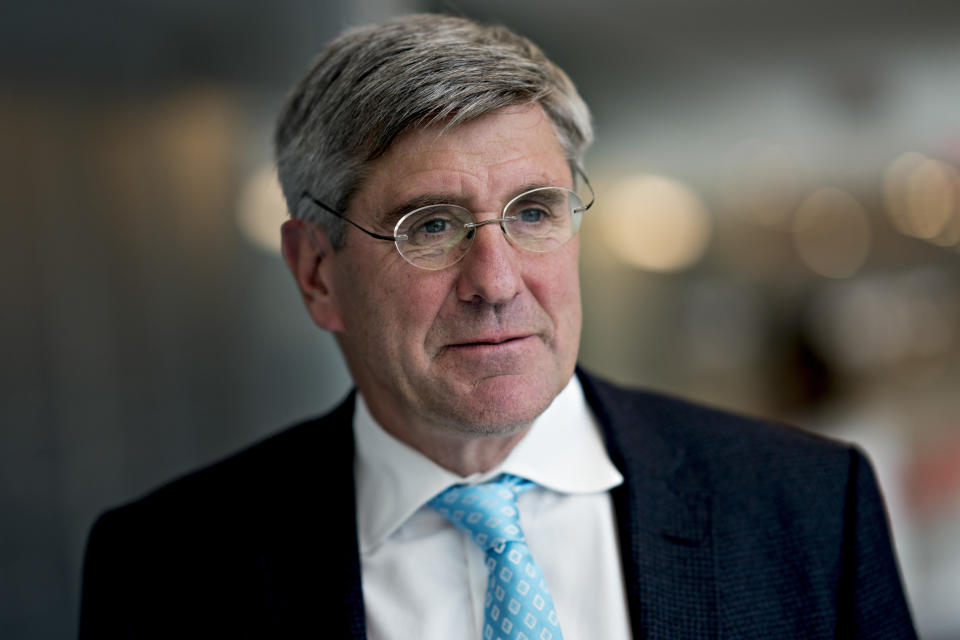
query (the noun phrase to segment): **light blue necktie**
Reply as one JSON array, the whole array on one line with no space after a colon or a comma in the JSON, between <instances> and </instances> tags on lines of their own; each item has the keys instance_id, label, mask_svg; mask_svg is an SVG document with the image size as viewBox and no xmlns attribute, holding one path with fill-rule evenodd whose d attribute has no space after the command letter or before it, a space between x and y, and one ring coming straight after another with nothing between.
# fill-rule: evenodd
<instances>
[{"instance_id":1,"label":"light blue necktie","mask_svg":"<svg viewBox=\"0 0 960 640\"><path fill-rule=\"evenodd\" d=\"M516 496L534 486L531 481L504 473L492 482L470 486L455 485L428 502L432 507L466 533L486 553L486 565L489 575L484 607L485 611L482 639L489 640L563 640L553 602L545 583L541 569L531 555L519 524L519 514L516 507Z\"/></svg>"}]
</instances>

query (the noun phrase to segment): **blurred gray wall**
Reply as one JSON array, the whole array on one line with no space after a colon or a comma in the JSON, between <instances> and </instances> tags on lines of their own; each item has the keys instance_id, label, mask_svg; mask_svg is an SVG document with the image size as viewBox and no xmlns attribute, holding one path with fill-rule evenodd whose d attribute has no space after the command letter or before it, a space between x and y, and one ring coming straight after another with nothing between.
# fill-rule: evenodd
<instances>
[{"instance_id":1,"label":"blurred gray wall","mask_svg":"<svg viewBox=\"0 0 960 640\"><path fill-rule=\"evenodd\" d=\"M0 638L68 638L76 632L82 550L93 517L107 507L134 498L157 484L247 445L290 422L326 409L347 391L349 382L332 338L313 329L278 254L262 250L241 236L235 214L246 177L270 158L270 125L286 89L329 37L358 20L384 17L385 3L171 1L138 3L7 2L0 25L0 264L2 372L0 431Z\"/></svg>"}]
</instances>

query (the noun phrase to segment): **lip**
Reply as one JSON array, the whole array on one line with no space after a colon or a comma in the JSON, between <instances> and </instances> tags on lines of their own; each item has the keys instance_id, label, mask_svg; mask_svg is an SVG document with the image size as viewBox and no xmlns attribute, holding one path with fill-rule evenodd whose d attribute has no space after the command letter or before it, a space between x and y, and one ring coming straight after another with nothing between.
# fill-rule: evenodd
<instances>
[{"instance_id":1,"label":"lip","mask_svg":"<svg viewBox=\"0 0 960 640\"><path fill-rule=\"evenodd\" d=\"M518 335L498 335L477 337L447 345L447 348L462 349L476 349L505 347L520 343L532 337L532 334L520 334Z\"/></svg>"}]
</instances>

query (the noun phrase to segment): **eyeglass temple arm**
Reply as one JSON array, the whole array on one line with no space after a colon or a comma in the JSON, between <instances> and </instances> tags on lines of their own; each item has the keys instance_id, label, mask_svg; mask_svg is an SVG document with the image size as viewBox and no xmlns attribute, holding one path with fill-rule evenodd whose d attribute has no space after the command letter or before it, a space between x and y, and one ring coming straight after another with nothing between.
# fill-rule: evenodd
<instances>
[{"instance_id":1,"label":"eyeglass temple arm","mask_svg":"<svg viewBox=\"0 0 960 640\"><path fill-rule=\"evenodd\" d=\"M307 191L303 191L301 195L301 199L306 198L310 200L319 207L331 214L345 221L373 238L394 242L398 239L393 236L388 236L376 233L368 230L354 222L339 212L314 197Z\"/></svg>"},{"instance_id":2,"label":"eyeglass temple arm","mask_svg":"<svg viewBox=\"0 0 960 640\"><path fill-rule=\"evenodd\" d=\"M590 201L585 206L581 208L581 211L589 210L595 202L595 192L585 172L577 165L573 165L576 172L582 179L589 190L590 194Z\"/></svg>"}]
</instances>

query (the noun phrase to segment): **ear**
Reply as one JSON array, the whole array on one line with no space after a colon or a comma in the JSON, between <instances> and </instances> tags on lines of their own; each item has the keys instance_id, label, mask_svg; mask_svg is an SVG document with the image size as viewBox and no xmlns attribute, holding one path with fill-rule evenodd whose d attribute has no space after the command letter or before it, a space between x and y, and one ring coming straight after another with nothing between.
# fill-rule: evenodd
<instances>
[{"instance_id":1,"label":"ear","mask_svg":"<svg viewBox=\"0 0 960 640\"><path fill-rule=\"evenodd\" d=\"M332 267L335 257L333 250L326 233L320 228L300 220L288 220L281 226L282 238L282 250L285 261L295 280L311 317L318 327L333 332L343 332L344 328L333 286Z\"/></svg>"}]
</instances>

